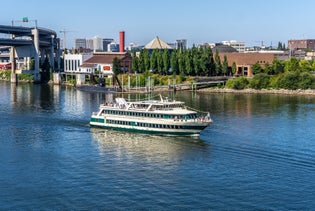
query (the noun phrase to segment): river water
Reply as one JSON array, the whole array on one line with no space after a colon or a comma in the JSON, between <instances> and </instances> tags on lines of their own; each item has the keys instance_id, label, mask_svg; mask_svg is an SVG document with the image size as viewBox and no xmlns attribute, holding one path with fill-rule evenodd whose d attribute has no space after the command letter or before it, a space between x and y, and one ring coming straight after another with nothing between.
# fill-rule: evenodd
<instances>
[{"instance_id":1,"label":"river water","mask_svg":"<svg viewBox=\"0 0 315 211\"><path fill-rule=\"evenodd\" d=\"M48 209L130 209L177 210L182 209L249 210L313 210L315 206L315 96L291 96L248 94L219 94L180 92L175 93L175 99L185 101L188 106L205 111L210 111L214 122L197 137L159 136L89 128L90 113L98 109L98 105L108 98L114 98L113 94L91 93L76 90L71 87L25 84L14 85L6 82L0 82L0 209L10 210L23 209L29 210ZM126 98L142 98L147 96L125 95ZM162 93L170 97L174 97L174 93Z\"/></svg>"}]
</instances>

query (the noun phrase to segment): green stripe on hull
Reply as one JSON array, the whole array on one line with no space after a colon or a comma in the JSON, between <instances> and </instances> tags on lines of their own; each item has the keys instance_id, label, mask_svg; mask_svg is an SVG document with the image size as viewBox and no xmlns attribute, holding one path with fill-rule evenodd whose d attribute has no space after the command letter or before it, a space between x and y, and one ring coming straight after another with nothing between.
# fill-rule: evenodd
<instances>
[{"instance_id":1,"label":"green stripe on hull","mask_svg":"<svg viewBox=\"0 0 315 211\"><path fill-rule=\"evenodd\" d=\"M144 130L132 128L125 128L115 127L100 125L94 125L90 124L91 127L94 127L107 129L111 129L119 131L125 131L136 132L145 133L167 135L188 135L186 136L193 135L199 135L201 131L199 132L188 132L190 131L184 132L179 132L173 131L175 132L167 131L158 131Z\"/></svg>"}]
</instances>

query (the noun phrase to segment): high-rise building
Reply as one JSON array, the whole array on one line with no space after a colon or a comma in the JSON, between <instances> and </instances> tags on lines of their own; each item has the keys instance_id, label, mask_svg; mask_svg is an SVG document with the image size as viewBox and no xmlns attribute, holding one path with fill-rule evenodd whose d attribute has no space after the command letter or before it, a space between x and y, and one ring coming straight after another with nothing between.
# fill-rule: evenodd
<instances>
[{"instance_id":1,"label":"high-rise building","mask_svg":"<svg viewBox=\"0 0 315 211\"><path fill-rule=\"evenodd\" d=\"M92 49L94 49L93 46L93 39L87 39L86 42L86 49L94 50Z\"/></svg>"},{"instance_id":2,"label":"high-rise building","mask_svg":"<svg viewBox=\"0 0 315 211\"><path fill-rule=\"evenodd\" d=\"M103 51L107 52L108 50L109 52L108 48L108 44L112 43L113 41L114 43L114 39L109 38L105 38L104 40L103 38Z\"/></svg>"},{"instance_id":3,"label":"high-rise building","mask_svg":"<svg viewBox=\"0 0 315 211\"><path fill-rule=\"evenodd\" d=\"M101 37L97 36L96 35L93 39L93 50L96 51L103 51L103 39Z\"/></svg>"},{"instance_id":4,"label":"high-rise building","mask_svg":"<svg viewBox=\"0 0 315 211\"><path fill-rule=\"evenodd\" d=\"M119 44L118 44L114 42L110 42L112 43L108 44L108 52L119 52Z\"/></svg>"},{"instance_id":5,"label":"high-rise building","mask_svg":"<svg viewBox=\"0 0 315 211\"><path fill-rule=\"evenodd\" d=\"M175 43L175 49L186 49L187 47L187 40L185 39L178 39L180 40L176 40Z\"/></svg>"},{"instance_id":6,"label":"high-rise building","mask_svg":"<svg viewBox=\"0 0 315 211\"><path fill-rule=\"evenodd\" d=\"M75 38L75 49L80 49L81 48L86 49L86 39L81 38L77 38L76 40Z\"/></svg>"}]
</instances>

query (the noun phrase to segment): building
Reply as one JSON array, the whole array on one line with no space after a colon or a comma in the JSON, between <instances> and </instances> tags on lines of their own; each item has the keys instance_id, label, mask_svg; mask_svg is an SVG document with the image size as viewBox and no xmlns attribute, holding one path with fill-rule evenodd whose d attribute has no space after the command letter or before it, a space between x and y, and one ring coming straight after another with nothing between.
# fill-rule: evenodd
<instances>
[{"instance_id":1,"label":"building","mask_svg":"<svg viewBox=\"0 0 315 211\"><path fill-rule=\"evenodd\" d=\"M86 39L84 38L78 38L76 39L75 40L75 49L81 49L79 48L86 49Z\"/></svg>"},{"instance_id":2,"label":"building","mask_svg":"<svg viewBox=\"0 0 315 211\"><path fill-rule=\"evenodd\" d=\"M83 62L92 57L92 54L65 54L64 57L64 72L71 73L81 73L81 69L79 68L83 63Z\"/></svg>"},{"instance_id":3,"label":"building","mask_svg":"<svg viewBox=\"0 0 315 211\"><path fill-rule=\"evenodd\" d=\"M108 43L109 44L115 41L113 40L115 39L110 38L107 38L103 39L103 51L105 52L109 51L108 47Z\"/></svg>"},{"instance_id":4,"label":"building","mask_svg":"<svg viewBox=\"0 0 315 211\"><path fill-rule=\"evenodd\" d=\"M255 63L259 64L263 67L266 63L272 64L275 57L275 53L260 53L256 52L252 53L248 53L228 52L219 52L219 54L221 61L223 61L225 56L227 57L228 65L229 67L233 67L232 66L235 61L236 67L236 71L235 75L238 76L244 76L251 77L253 76L252 67Z\"/></svg>"},{"instance_id":5,"label":"building","mask_svg":"<svg viewBox=\"0 0 315 211\"><path fill-rule=\"evenodd\" d=\"M97 36L96 35L93 39L93 50L96 51L103 51L103 39L101 37Z\"/></svg>"},{"instance_id":6,"label":"building","mask_svg":"<svg viewBox=\"0 0 315 211\"><path fill-rule=\"evenodd\" d=\"M158 37L155 38L147 44L146 44L144 48L149 50L160 49L172 49L169 45Z\"/></svg>"},{"instance_id":7,"label":"building","mask_svg":"<svg viewBox=\"0 0 315 211\"><path fill-rule=\"evenodd\" d=\"M86 60L80 67L81 72L92 72L99 71L105 75L109 75L113 74L113 61L115 57L119 59L121 62L121 72L124 73L131 73L132 71L131 66L132 62L132 58L130 54L123 52L118 52L114 53L112 52L110 53L101 52L97 53L94 53L92 57Z\"/></svg>"},{"instance_id":8,"label":"building","mask_svg":"<svg viewBox=\"0 0 315 211\"><path fill-rule=\"evenodd\" d=\"M109 43L107 47L107 52L119 52L119 44L117 44L117 43L113 41L114 42Z\"/></svg>"},{"instance_id":9,"label":"building","mask_svg":"<svg viewBox=\"0 0 315 211\"><path fill-rule=\"evenodd\" d=\"M86 39L86 49L90 49L93 50L94 49L93 40L94 39Z\"/></svg>"},{"instance_id":10,"label":"building","mask_svg":"<svg viewBox=\"0 0 315 211\"><path fill-rule=\"evenodd\" d=\"M232 41L222 41L223 46L224 45L227 45L232 47L234 48L239 52L245 52L245 42L239 42L235 40L230 40Z\"/></svg>"},{"instance_id":11,"label":"building","mask_svg":"<svg viewBox=\"0 0 315 211\"><path fill-rule=\"evenodd\" d=\"M186 49L187 47L187 40L185 39L178 39L180 40L176 40L175 43L175 49Z\"/></svg>"},{"instance_id":12,"label":"building","mask_svg":"<svg viewBox=\"0 0 315 211\"><path fill-rule=\"evenodd\" d=\"M299 50L314 51L315 49L315 39L305 39L301 40L288 40L288 46L289 50L293 51L295 50Z\"/></svg>"}]
</instances>

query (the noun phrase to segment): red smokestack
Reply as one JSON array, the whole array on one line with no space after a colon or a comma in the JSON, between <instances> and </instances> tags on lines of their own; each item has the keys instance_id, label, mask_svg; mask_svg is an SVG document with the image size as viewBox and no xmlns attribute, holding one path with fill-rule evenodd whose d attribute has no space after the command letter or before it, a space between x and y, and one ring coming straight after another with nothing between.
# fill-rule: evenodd
<instances>
[{"instance_id":1,"label":"red smokestack","mask_svg":"<svg viewBox=\"0 0 315 211\"><path fill-rule=\"evenodd\" d=\"M120 36L120 41L119 48L119 52L124 52L125 44L125 32L123 31L121 31L119 32Z\"/></svg>"}]
</instances>

